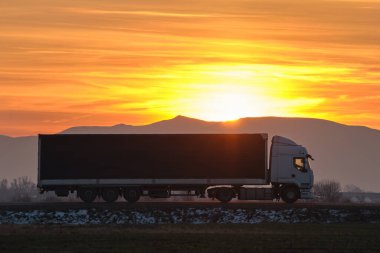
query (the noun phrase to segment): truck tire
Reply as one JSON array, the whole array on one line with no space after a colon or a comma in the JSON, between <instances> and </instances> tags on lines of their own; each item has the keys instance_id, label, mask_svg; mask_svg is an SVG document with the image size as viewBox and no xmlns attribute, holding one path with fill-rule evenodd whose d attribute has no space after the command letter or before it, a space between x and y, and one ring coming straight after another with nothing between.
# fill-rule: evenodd
<instances>
[{"instance_id":1,"label":"truck tire","mask_svg":"<svg viewBox=\"0 0 380 253\"><path fill-rule=\"evenodd\" d=\"M141 193L140 189L129 189L124 191L123 195L126 201L128 201L130 203L134 203L136 202L140 199Z\"/></svg>"},{"instance_id":2,"label":"truck tire","mask_svg":"<svg viewBox=\"0 0 380 253\"><path fill-rule=\"evenodd\" d=\"M96 199L97 195L97 190L92 188L80 188L77 193L78 197L84 202L89 203L93 202Z\"/></svg>"},{"instance_id":3,"label":"truck tire","mask_svg":"<svg viewBox=\"0 0 380 253\"><path fill-rule=\"evenodd\" d=\"M113 188L104 188L101 193L102 199L107 202L109 203L114 202L118 199L119 195L119 189Z\"/></svg>"},{"instance_id":4,"label":"truck tire","mask_svg":"<svg viewBox=\"0 0 380 253\"><path fill-rule=\"evenodd\" d=\"M296 202L300 197L300 192L298 188L299 187L293 186L286 186L281 192L281 196L282 200L289 204L292 203Z\"/></svg>"},{"instance_id":5,"label":"truck tire","mask_svg":"<svg viewBox=\"0 0 380 253\"><path fill-rule=\"evenodd\" d=\"M216 190L216 194L215 195L216 199L223 203L227 203L232 200L232 199L235 195L233 189L227 188L224 188Z\"/></svg>"}]
</instances>

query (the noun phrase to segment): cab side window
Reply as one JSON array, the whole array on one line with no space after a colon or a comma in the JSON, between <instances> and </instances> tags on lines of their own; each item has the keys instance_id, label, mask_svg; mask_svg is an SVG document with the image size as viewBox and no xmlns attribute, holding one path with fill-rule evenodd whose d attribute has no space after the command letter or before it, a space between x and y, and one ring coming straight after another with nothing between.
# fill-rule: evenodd
<instances>
[{"instance_id":1,"label":"cab side window","mask_svg":"<svg viewBox=\"0 0 380 253\"><path fill-rule=\"evenodd\" d=\"M297 157L292 161L294 161L294 165L296 169L302 172L306 172L307 171L306 168L305 163L306 165L305 160L305 158Z\"/></svg>"}]
</instances>

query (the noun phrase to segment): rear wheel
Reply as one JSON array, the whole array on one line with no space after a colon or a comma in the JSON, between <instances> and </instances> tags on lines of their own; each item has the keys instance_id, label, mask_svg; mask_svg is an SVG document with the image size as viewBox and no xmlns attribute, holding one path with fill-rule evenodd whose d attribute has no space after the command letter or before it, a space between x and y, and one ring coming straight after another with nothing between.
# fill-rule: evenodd
<instances>
[{"instance_id":1,"label":"rear wheel","mask_svg":"<svg viewBox=\"0 0 380 253\"><path fill-rule=\"evenodd\" d=\"M217 190L215 195L216 199L217 199L221 202L226 203L232 200L232 199L235 195L233 189L227 188L222 188L224 189L219 189Z\"/></svg>"},{"instance_id":2,"label":"rear wheel","mask_svg":"<svg viewBox=\"0 0 380 253\"><path fill-rule=\"evenodd\" d=\"M78 190L78 197L83 201L87 203L91 203L92 202L96 199L97 195L97 190L93 188L82 188Z\"/></svg>"},{"instance_id":3,"label":"rear wheel","mask_svg":"<svg viewBox=\"0 0 380 253\"><path fill-rule=\"evenodd\" d=\"M138 201L140 199L141 193L140 189L127 189L124 193L123 195L126 201L130 202L128 203L133 203Z\"/></svg>"},{"instance_id":4,"label":"rear wheel","mask_svg":"<svg viewBox=\"0 0 380 253\"><path fill-rule=\"evenodd\" d=\"M281 192L281 196L282 200L286 202L287 203L293 203L297 201L300 197L300 193L298 187L294 186L286 186Z\"/></svg>"},{"instance_id":5,"label":"rear wheel","mask_svg":"<svg viewBox=\"0 0 380 253\"><path fill-rule=\"evenodd\" d=\"M118 199L119 195L119 190L114 188L105 188L104 190L103 188L101 195L103 200L107 202L114 202Z\"/></svg>"}]
</instances>

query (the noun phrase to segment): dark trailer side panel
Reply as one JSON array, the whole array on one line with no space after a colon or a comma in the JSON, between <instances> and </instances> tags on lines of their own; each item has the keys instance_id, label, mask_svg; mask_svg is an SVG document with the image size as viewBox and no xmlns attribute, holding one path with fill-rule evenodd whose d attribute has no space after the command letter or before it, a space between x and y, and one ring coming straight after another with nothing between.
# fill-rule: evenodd
<instances>
[{"instance_id":1,"label":"dark trailer side panel","mask_svg":"<svg viewBox=\"0 0 380 253\"><path fill-rule=\"evenodd\" d=\"M39 135L39 180L70 179L242 179L265 179L266 170L267 136L263 134L117 134L113 135L103 134L90 134L86 135Z\"/></svg>"}]
</instances>

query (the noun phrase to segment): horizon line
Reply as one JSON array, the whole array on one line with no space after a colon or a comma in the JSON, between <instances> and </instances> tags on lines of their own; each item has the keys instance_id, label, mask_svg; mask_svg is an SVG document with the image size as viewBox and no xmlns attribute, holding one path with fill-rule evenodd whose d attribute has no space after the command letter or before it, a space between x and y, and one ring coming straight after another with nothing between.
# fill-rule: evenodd
<instances>
[{"instance_id":1,"label":"horizon line","mask_svg":"<svg viewBox=\"0 0 380 253\"><path fill-rule=\"evenodd\" d=\"M163 122L172 121L179 118L183 118L198 121L209 123L234 123L242 120L249 119L262 119L266 118L289 119L297 119L312 120L316 120L328 122L344 126L353 127L360 127L370 129L368 130L380 131L380 129L378 129L362 125L351 125L338 122L321 118L303 117L295 117L273 116L252 116L244 117L233 120L217 121L200 119L193 117L182 115L175 115L177 116L167 119L165 119L154 122L149 123L140 125L132 125L123 123L119 123L112 125L84 125L72 126L64 129L55 133L49 133L52 134L57 134L76 128L88 128L95 127L93 128L100 127L111 128L113 127L123 125L121 126L140 127L149 126L155 124ZM0 134L1 137L16 138L24 138L37 136L39 134L24 135L16 136L12 135Z\"/></svg>"}]
</instances>

